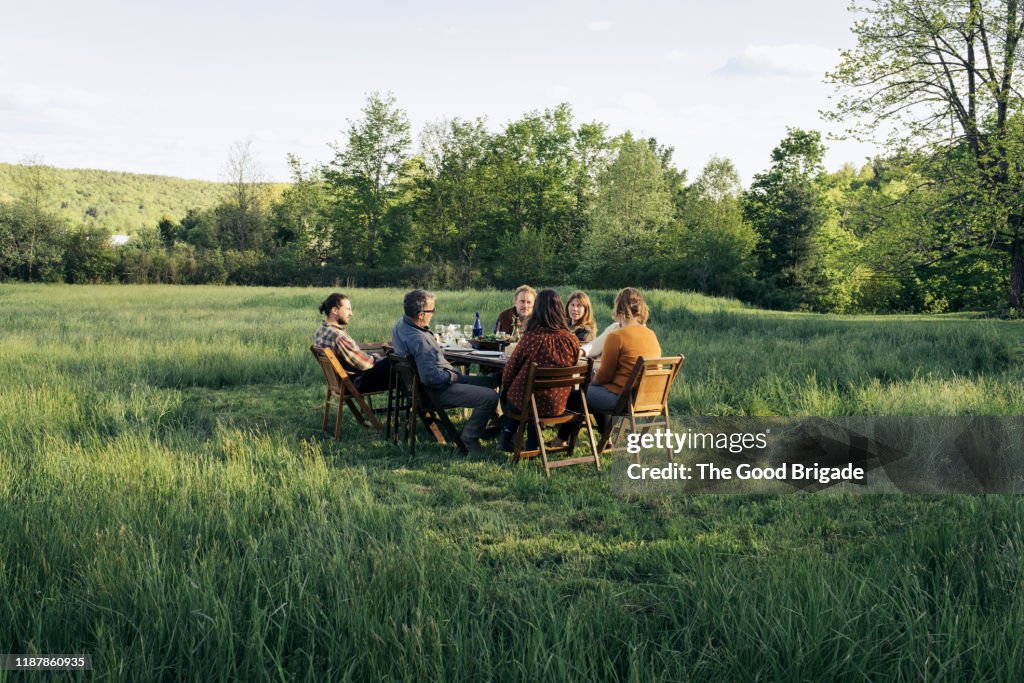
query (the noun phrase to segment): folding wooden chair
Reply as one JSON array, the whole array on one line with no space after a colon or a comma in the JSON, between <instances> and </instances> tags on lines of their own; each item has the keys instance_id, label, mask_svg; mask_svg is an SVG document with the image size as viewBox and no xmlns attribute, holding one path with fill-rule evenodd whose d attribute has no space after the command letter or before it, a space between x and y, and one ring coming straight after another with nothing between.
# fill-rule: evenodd
<instances>
[{"instance_id":1,"label":"folding wooden chair","mask_svg":"<svg viewBox=\"0 0 1024 683\"><path fill-rule=\"evenodd\" d=\"M416 422L418 417L439 444L454 443L459 450L464 453L468 452L457 431L437 399L435 393L420 382L418 370L412 357L393 353L388 353L392 370L388 401L388 410L386 436L397 446L399 438L399 425L403 430L402 440L407 443L411 455L415 455L416 441Z\"/></svg>"},{"instance_id":2,"label":"folding wooden chair","mask_svg":"<svg viewBox=\"0 0 1024 683\"><path fill-rule=\"evenodd\" d=\"M364 427L371 427L378 431L382 431L382 426L374 413L382 411L373 409L370 397L385 393L381 391L362 393L357 389L351 378L331 349L314 346L309 347L311 352L320 365L325 377L327 385L322 428L326 433L333 398L337 397L338 402L334 438L339 438L344 404L348 404L357 421Z\"/></svg>"},{"instance_id":3,"label":"folding wooden chair","mask_svg":"<svg viewBox=\"0 0 1024 683\"><path fill-rule=\"evenodd\" d=\"M536 363L531 364L527 378L524 395L525 410L517 414L513 407L509 407L509 417L519 422L514 439L515 449L513 455L515 461L540 455L547 478L553 468L593 462L599 472L600 464L586 400L586 390L589 385L593 363L592 358L573 366L561 368L538 367ZM571 387L580 391L582 407L581 413L568 410L557 416L540 416L537 405L536 391L561 387ZM573 430L569 440L565 445L553 449L544 445L543 427L559 425L569 423L586 427L590 454L582 457L573 457L580 429ZM532 450L522 450L528 424L533 427L537 436L539 447ZM554 460L548 457L557 453L567 453L565 458Z\"/></svg>"},{"instance_id":4,"label":"folding wooden chair","mask_svg":"<svg viewBox=\"0 0 1024 683\"><path fill-rule=\"evenodd\" d=\"M686 359L683 355L650 359L639 357L624 387L617 404L610 416L611 421L597 448L599 454L627 449L616 445L628 425L633 433L647 434L657 427L669 428L668 396L675 379ZM675 451L667 444L666 451L670 459Z\"/></svg>"}]
</instances>

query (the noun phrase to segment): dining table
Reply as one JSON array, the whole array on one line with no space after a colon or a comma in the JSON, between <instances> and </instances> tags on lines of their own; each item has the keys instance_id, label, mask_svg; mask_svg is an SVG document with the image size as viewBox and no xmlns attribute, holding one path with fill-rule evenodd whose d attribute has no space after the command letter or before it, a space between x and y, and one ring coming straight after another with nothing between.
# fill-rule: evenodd
<instances>
[{"instance_id":1,"label":"dining table","mask_svg":"<svg viewBox=\"0 0 1024 683\"><path fill-rule=\"evenodd\" d=\"M443 352L446 359L454 365L469 365L476 364L483 368L499 370L504 368L508 359L504 352L494 351L486 351L460 347L442 347Z\"/></svg>"}]
</instances>

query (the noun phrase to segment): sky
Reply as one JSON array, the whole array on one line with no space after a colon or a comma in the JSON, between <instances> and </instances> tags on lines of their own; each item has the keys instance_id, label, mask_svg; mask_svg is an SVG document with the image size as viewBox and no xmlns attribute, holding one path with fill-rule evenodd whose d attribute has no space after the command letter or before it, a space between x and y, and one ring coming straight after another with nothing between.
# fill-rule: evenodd
<instances>
[{"instance_id":1,"label":"sky","mask_svg":"<svg viewBox=\"0 0 1024 683\"><path fill-rule=\"evenodd\" d=\"M268 180L287 181L289 152L310 163L327 162L371 92L392 93L411 121L415 141L426 123L453 118L484 118L492 132L527 113L569 102L577 123L596 121L607 124L611 135L629 131L674 147L674 163L694 178L713 155L732 159L745 183L770 165L770 153L791 126L837 132L819 117L834 90L822 78L854 42L847 0L708 1L620 2L397 0L377 5L363 1L230 2L181 0L173 3L56 0L36 3L4 2L0 10L0 162L35 160L57 167L94 168L222 181L231 145L247 140ZM863 143L828 141L827 167L833 171L845 163L860 165L877 150Z\"/></svg>"}]
</instances>

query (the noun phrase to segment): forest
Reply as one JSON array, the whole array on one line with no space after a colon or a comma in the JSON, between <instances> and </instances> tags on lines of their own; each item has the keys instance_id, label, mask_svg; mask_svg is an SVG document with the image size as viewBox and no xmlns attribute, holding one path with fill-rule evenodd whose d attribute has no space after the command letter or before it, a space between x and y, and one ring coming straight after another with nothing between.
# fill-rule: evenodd
<instances>
[{"instance_id":1,"label":"forest","mask_svg":"<svg viewBox=\"0 0 1024 683\"><path fill-rule=\"evenodd\" d=\"M425 123L414 141L412 124L393 94L370 93L323 164L290 157L290 184L267 184L249 143L235 143L226 162L226 182L201 193L174 178L165 180L175 198L159 216L138 222L146 203L125 195L126 219L90 204L68 219L52 207L84 206L73 184L48 182L53 170L36 164L13 167L0 191L0 279L31 281L379 286L421 286L450 289L513 286L523 282L609 288L628 284L729 296L767 308L827 312L940 312L974 310L1018 316L1024 307L1024 249L1022 183L1024 129L1017 71L1019 38L1024 27L1016 3L970 1L966 3L926 2L920 7L881 2L852 27L858 43L828 76L840 96L823 118L849 124L848 135L885 140L885 152L865 164L828 172L823 165L827 142L819 131L790 128L746 188L730 160L715 157L693 176L673 164L673 149L652 138L610 134L604 123L576 121L570 104L528 113L493 130L486 120L457 118ZM127 244L115 247L108 238L113 231L134 234Z\"/></svg>"}]
</instances>

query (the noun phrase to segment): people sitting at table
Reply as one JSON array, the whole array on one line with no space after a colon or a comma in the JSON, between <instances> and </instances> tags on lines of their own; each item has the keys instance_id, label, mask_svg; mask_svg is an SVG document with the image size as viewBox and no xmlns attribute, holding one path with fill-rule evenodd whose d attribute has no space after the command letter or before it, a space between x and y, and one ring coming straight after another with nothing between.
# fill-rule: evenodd
<instances>
[{"instance_id":1,"label":"people sitting at table","mask_svg":"<svg viewBox=\"0 0 1024 683\"><path fill-rule=\"evenodd\" d=\"M364 352L344 327L349 323L353 315L352 305L348 296L342 293L332 293L320 304L319 311L326 317L313 335L314 346L331 349L360 392L386 391L389 385L390 363L386 358Z\"/></svg>"},{"instance_id":2,"label":"people sitting at table","mask_svg":"<svg viewBox=\"0 0 1024 683\"><path fill-rule=\"evenodd\" d=\"M592 307L589 296L581 291L574 291L569 297L566 304L566 315L570 330L575 334L581 345L594 340L597 326L592 311Z\"/></svg>"},{"instance_id":3,"label":"people sitting at table","mask_svg":"<svg viewBox=\"0 0 1024 683\"><path fill-rule=\"evenodd\" d=\"M469 376L457 371L445 357L435 336L429 329L429 323L436 309L436 297L428 291L417 289L406 294L403 302L404 316L397 321L392 331L392 341L395 353L412 357L416 365L421 383L434 392L440 408L464 407L473 409L471 416L462 429L461 438L467 450L473 452L481 450L480 439L484 435L488 420L494 415L499 400L495 389L497 382L493 376Z\"/></svg>"},{"instance_id":4,"label":"people sitting at table","mask_svg":"<svg viewBox=\"0 0 1024 683\"><path fill-rule=\"evenodd\" d=\"M626 287L618 293L613 308L613 315L621 329L608 331L604 344L602 361L586 394L588 408L597 420L599 430L604 434L610 425L609 415L614 409L638 358L656 358L661 356L661 347L655 333L646 326L651 314L638 288ZM558 438L551 446L561 445L571 433L566 429L560 429Z\"/></svg>"},{"instance_id":5,"label":"people sitting at table","mask_svg":"<svg viewBox=\"0 0 1024 683\"><path fill-rule=\"evenodd\" d=\"M569 330L560 296L554 289L544 289L537 295L531 316L526 320L521 339L508 359L503 372L502 389L503 405L506 413L498 445L502 450L514 451L513 435L520 424L508 416L509 412L521 413L526 407L526 384L531 365L535 363L540 367L569 367L577 363L579 352L579 340ZM534 390L539 415L544 417L561 415L565 410L570 391L569 387ZM534 450L538 444L536 432L532 426L527 426L526 450Z\"/></svg>"},{"instance_id":6,"label":"people sitting at table","mask_svg":"<svg viewBox=\"0 0 1024 683\"><path fill-rule=\"evenodd\" d=\"M521 333L523 324L532 312L537 294L533 288L525 284L516 289L513 299L513 307L501 312L495 324L494 334L503 333L514 336L517 332Z\"/></svg>"}]
</instances>

